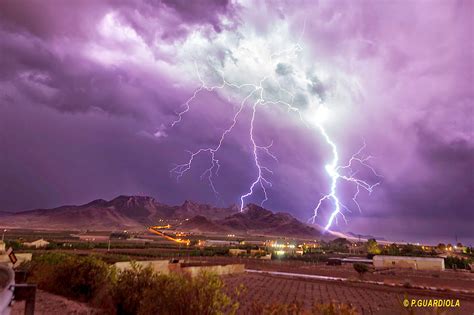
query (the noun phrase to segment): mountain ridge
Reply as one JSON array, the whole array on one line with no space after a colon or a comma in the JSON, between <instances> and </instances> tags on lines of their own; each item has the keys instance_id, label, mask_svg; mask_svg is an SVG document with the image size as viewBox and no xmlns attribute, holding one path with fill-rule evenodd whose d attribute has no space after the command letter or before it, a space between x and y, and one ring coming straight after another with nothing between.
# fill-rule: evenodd
<instances>
[{"instance_id":1,"label":"mountain ridge","mask_svg":"<svg viewBox=\"0 0 474 315\"><path fill-rule=\"evenodd\" d=\"M182 222L178 229L199 232L270 235L279 236L293 236L313 238L322 234L318 229L301 222L288 213L280 212L275 213L256 204L248 204L242 211L235 205L222 208L186 200L180 205L171 206L160 202L152 197L120 195L110 200L99 199L80 205L68 205L47 209L35 209L12 213L2 213L0 226L12 228L42 228L47 229L94 230L143 229L148 226L157 224L162 220L173 220Z\"/></svg>"}]
</instances>

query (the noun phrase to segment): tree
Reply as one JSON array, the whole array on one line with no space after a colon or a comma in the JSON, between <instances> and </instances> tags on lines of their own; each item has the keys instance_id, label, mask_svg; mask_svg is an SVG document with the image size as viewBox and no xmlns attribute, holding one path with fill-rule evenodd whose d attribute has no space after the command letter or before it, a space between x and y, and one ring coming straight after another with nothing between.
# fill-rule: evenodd
<instances>
[{"instance_id":1,"label":"tree","mask_svg":"<svg viewBox=\"0 0 474 315\"><path fill-rule=\"evenodd\" d=\"M445 251L446 249L446 245L443 243L439 243L437 247L440 251Z\"/></svg>"},{"instance_id":2,"label":"tree","mask_svg":"<svg viewBox=\"0 0 474 315\"><path fill-rule=\"evenodd\" d=\"M401 250L401 254L403 255L412 256L419 255L423 255L423 252L420 246L418 246L411 244L406 244L402 246Z\"/></svg>"},{"instance_id":3,"label":"tree","mask_svg":"<svg viewBox=\"0 0 474 315\"><path fill-rule=\"evenodd\" d=\"M377 255L381 253L381 250L378 245L376 240L374 239L369 239L367 242L367 249L368 253L373 255Z\"/></svg>"},{"instance_id":4,"label":"tree","mask_svg":"<svg viewBox=\"0 0 474 315\"><path fill-rule=\"evenodd\" d=\"M355 263L354 262L353 267L357 273L358 273L360 278L362 279L364 274L368 271L368 266L365 264L359 263Z\"/></svg>"},{"instance_id":5,"label":"tree","mask_svg":"<svg viewBox=\"0 0 474 315\"><path fill-rule=\"evenodd\" d=\"M330 248L333 250L340 252L347 252L351 244L347 239L343 238L337 238L330 242Z\"/></svg>"},{"instance_id":6,"label":"tree","mask_svg":"<svg viewBox=\"0 0 474 315\"><path fill-rule=\"evenodd\" d=\"M400 254L400 250L397 244L393 243L383 249L384 254L395 256L401 255Z\"/></svg>"}]
</instances>

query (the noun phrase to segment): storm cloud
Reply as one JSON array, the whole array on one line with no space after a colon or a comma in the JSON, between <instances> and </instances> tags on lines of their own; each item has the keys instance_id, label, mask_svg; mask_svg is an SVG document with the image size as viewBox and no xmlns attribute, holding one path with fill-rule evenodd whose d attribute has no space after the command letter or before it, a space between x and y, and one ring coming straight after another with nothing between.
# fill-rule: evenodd
<instances>
[{"instance_id":1,"label":"storm cloud","mask_svg":"<svg viewBox=\"0 0 474 315\"><path fill-rule=\"evenodd\" d=\"M372 164L383 177L381 184L371 195L361 193L361 213L350 204L353 187L341 185L341 193L353 211L346 214L348 225L341 220L335 229L408 241L453 242L456 235L460 241L474 244L474 185L473 98L473 1L389 2L363 1L357 6L351 1L288 2L206 1L76 1L55 0L46 2L5 0L0 2L0 210L13 211L87 202L99 198L112 198L120 194L147 194L167 203L180 203L186 199L222 205L237 203L254 178L255 170L248 137L248 123L251 113L248 107L218 153L221 168L215 182L220 198L215 197L206 180L201 180L200 175L209 165L208 157L200 155L191 171L178 180L170 172L174 165L185 162L189 156L187 151L215 144L231 120L242 97L238 90L204 91L198 95L181 123L171 127L185 103L202 83L197 76L196 67L207 85L220 84L222 72L233 82L255 81L266 69L295 91L295 107L306 109L315 102L332 104L328 131L338 145L342 159L347 160L365 141L368 153L374 156ZM264 160L274 172L266 208L290 212L302 220L309 218L318 199L327 192L329 183L323 167L332 156L321 135L301 124L297 116L280 107L261 109L256 132L261 143L273 143L272 149L278 160ZM269 54L285 50L297 43L302 47L295 55L295 62L283 62L264 69L268 59L257 59L266 48L262 43L270 43ZM248 201L260 202L263 194L257 191ZM329 208L322 210L319 224L327 218ZM276 91L275 82L270 82L267 91Z\"/></svg>"}]
</instances>

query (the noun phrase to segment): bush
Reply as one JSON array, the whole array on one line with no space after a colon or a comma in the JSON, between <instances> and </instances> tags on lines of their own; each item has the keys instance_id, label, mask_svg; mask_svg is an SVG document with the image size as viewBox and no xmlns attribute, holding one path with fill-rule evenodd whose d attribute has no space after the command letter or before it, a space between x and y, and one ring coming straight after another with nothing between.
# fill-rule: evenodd
<instances>
[{"instance_id":1,"label":"bush","mask_svg":"<svg viewBox=\"0 0 474 315\"><path fill-rule=\"evenodd\" d=\"M369 269L367 265L365 264L359 263L355 263L354 262L353 267L358 273L361 278L362 278L365 273L368 272Z\"/></svg>"},{"instance_id":2,"label":"bush","mask_svg":"<svg viewBox=\"0 0 474 315\"><path fill-rule=\"evenodd\" d=\"M224 292L224 284L218 276L213 274L203 273L194 278L178 274L164 275L157 275L150 267L145 268L133 263L131 269L118 272L103 261L93 256L82 256L60 253L47 253L37 256L28 264L22 265L29 268L29 281L37 283L39 288L49 292L89 303L102 309L105 314L177 314L203 314L207 315L222 314L234 314L238 307L238 303L234 303Z\"/></svg>"},{"instance_id":3,"label":"bush","mask_svg":"<svg viewBox=\"0 0 474 315\"><path fill-rule=\"evenodd\" d=\"M47 253L39 256L35 256L29 267L30 276L29 281L37 283L39 288L53 293L77 299L83 301L91 301L93 297L97 296L102 289L111 281L113 270L103 261L92 256L88 256L82 257L73 255L57 253Z\"/></svg>"},{"instance_id":4,"label":"bush","mask_svg":"<svg viewBox=\"0 0 474 315\"><path fill-rule=\"evenodd\" d=\"M367 250L369 254L377 255L381 254L381 250L377 243L375 239L369 239L367 242Z\"/></svg>"},{"instance_id":5,"label":"bush","mask_svg":"<svg viewBox=\"0 0 474 315\"><path fill-rule=\"evenodd\" d=\"M272 304L263 304L254 302L251 307L249 314L256 315L298 315L302 314L325 315L356 315L360 313L354 307L349 304L335 303L336 302L326 303L317 303L313 305L310 311L305 310L302 303L296 302L289 304L274 303Z\"/></svg>"},{"instance_id":6,"label":"bush","mask_svg":"<svg viewBox=\"0 0 474 315\"><path fill-rule=\"evenodd\" d=\"M155 280L156 276L150 267L144 268L136 264L132 263L132 269L122 271L118 273L117 278L112 289L112 301L115 306L117 314L137 314L139 308L140 302L142 299L146 290L150 288Z\"/></svg>"},{"instance_id":7,"label":"bush","mask_svg":"<svg viewBox=\"0 0 474 315\"><path fill-rule=\"evenodd\" d=\"M224 284L217 275L203 273L194 278L190 278L180 274L160 275L153 273L152 268L143 268L137 265L132 265L132 269L123 271L119 273L113 287L112 294L113 303L116 309L116 313L125 315L132 314L210 314L234 313L238 306L237 302L233 304L231 300L223 291Z\"/></svg>"},{"instance_id":8,"label":"bush","mask_svg":"<svg viewBox=\"0 0 474 315\"><path fill-rule=\"evenodd\" d=\"M469 265L470 261L467 259L461 258L454 256L447 256L449 257L445 258L445 267L449 269L470 269Z\"/></svg>"},{"instance_id":9,"label":"bush","mask_svg":"<svg viewBox=\"0 0 474 315\"><path fill-rule=\"evenodd\" d=\"M238 304L232 304L231 300L227 295L223 293L223 283L217 275L205 273L202 273L193 279L180 275L158 276L151 287L146 290L140 306L138 314L202 314L212 314L235 313Z\"/></svg>"},{"instance_id":10,"label":"bush","mask_svg":"<svg viewBox=\"0 0 474 315\"><path fill-rule=\"evenodd\" d=\"M24 246L23 245L20 241L14 240L5 240L5 248L8 249L10 247L12 247L13 250L19 250L23 249Z\"/></svg>"},{"instance_id":11,"label":"bush","mask_svg":"<svg viewBox=\"0 0 474 315\"><path fill-rule=\"evenodd\" d=\"M302 303L296 302L289 304L278 303L268 304L263 304L258 301L254 301L251 306L250 312L249 313L253 315L274 315L281 314L290 315L305 314L304 309Z\"/></svg>"},{"instance_id":12,"label":"bush","mask_svg":"<svg viewBox=\"0 0 474 315\"><path fill-rule=\"evenodd\" d=\"M355 315L359 314L359 313L356 308L349 304L335 303L324 303L322 304L315 304L313 307L313 314L330 315Z\"/></svg>"}]
</instances>

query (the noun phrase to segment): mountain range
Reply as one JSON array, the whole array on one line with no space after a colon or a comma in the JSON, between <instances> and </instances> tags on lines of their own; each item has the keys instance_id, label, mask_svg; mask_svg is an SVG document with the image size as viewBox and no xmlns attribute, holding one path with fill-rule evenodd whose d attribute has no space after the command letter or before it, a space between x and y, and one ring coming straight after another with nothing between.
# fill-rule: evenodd
<instances>
[{"instance_id":1,"label":"mountain range","mask_svg":"<svg viewBox=\"0 0 474 315\"><path fill-rule=\"evenodd\" d=\"M180 223L179 230L203 233L227 233L253 235L266 235L305 238L309 239L322 236L321 229L301 222L288 213L276 213L254 204L248 204L241 212L237 206L221 208L206 204L201 204L186 200L182 205L172 206L161 203L151 197L143 196L119 196L109 201L98 199L83 205L70 205L49 209L40 209L24 211L15 213L0 212L0 228L7 228L81 230L142 230L149 226L172 220Z\"/></svg>"}]
</instances>

